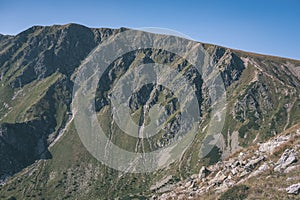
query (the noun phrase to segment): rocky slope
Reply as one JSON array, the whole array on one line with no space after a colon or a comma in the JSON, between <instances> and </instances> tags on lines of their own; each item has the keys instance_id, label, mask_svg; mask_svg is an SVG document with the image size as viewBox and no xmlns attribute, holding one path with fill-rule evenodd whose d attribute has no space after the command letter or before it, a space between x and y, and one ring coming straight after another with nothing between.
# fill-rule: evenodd
<instances>
[{"instance_id":1,"label":"rocky slope","mask_svg":"<svg viewBox=\"0 0 300 200\"><path fill-rule=\"evenodd\" d=\"M152 49L140 49L120 57L111 64L100 80L95 102L100 124L107 130L112 141L125 149L135 152L153 151L167 145L176 138L178 111L179 106L176 98L172 98L172 92L158 85L152 84L145 85L133 94L129 105L133 120L139 125L147 123L148 112L145 108L164 103L170 118L164 131L149 140L140 141L126 135L116 126L111 117L111 106L108 95L123 74L142 64L151 63L169 64L189 78L190 83L194 86L198 102L201 107L201 122L195 139L180 159L167 168L150 173L140 174L127 174L109 168L94 159L83 146L76 132L73 121L73 113L71 109L72 89L79 65L97 45L114 35L127 29L93 29L74 24L46 27L35 26L15 36L0 36L0 179L2 184L0 188L0 198L16 197L17 199L48 198L94 199L131 198L143 199L152 197L156 192L158 196L176 186L177 182L189 185L186 179L199 172L203 165L211 172L203 180L193 176L193 187L178 187L186 197L192 193L196 195L213 195L215 190L223 191L253 173L261 164L266 162L271 170L274 166L267 154L254 149L276 135L287 130L300 122L300 80L299 75L300 61L243 52L208 44L201 44L213 59L215 66L213 70L218 70L221 74L227 94L227 107L225 124L222 131L216 135L219 139L207 156L200 159L202 141L210 146L216 138L206 135L206 128L209 120L210 104L205 84L202 78L188 62L169 52ZM229 161L223 160L235 152L253 146L250 161L246 153ZM238 172L229 179L229 170L225 166L238 161L243 162L233 168ZM292 152L297 153L298 149L289 148ZM212 169L218 165L221 169ZM210 181L209 186L204 185Z\"/></svg>"},{"instance_id":2,"label":"rocky slope","mask_svg":"<svg viewBox=\"0 0 300 200\"><path fill-rule=\"evenodd\" d=\"M244 149L238 152L226 159L208 167L203 166L198 173L193 175L186 180L180 182L170 188L171 192L167 192L159 196L153 196L152 199L242 199L264 199L268 198L275 199L292 199L300 198L298 195L300 192L300 164L299 160L300 152L300 124L287 130L283 133L263 143L258 144L249 148Z\"/></svg>"}]
</instances>

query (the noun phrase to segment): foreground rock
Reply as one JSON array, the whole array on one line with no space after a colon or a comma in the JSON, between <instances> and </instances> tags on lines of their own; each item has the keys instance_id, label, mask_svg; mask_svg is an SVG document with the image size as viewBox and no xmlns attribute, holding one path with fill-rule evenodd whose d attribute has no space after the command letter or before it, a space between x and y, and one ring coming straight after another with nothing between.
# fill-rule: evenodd
<instances>
[{"instance_id":1,"label":"foreground rock","mask_svg":"<svg viewBox=\"0 0 300 200\"><path fill-rule=\"evenodd\" d=\"M282 154L281 158L277 161L276 165L278 165L274 168L275 169L273 170L278 172L286 168L291 164L297 161L297 154L295 150L293 149L286 149L284 153Z\"/></svg>"},{"instance_id":2,"label":"foreground rock","mask_svg":"<svg viewBox=\"0 0 300 200\"><path fill-rule=\"evenodd\" d=\"M236 156L224 161L220 161L214 165L208 166L209 167L202 166L198 175L191 176L188 180L179 182L172 192L165 193L157 199L178 199L179 197L183 199L198 199L202 197L205 197L208 192L217 194L222 193L234 186L243 183L250 178L258 176L270 170L274 172L279 172L278 176L284 173L286 174L295 170L300 166L298 160L300 149L300 145L292 145L288 146L287 144L292 141L297 137L299 139L300 134L299 131L294 131L296 132L276 136L276 137L253 148L247 149L241 152ZM300 190L300 183L289 186L285 191L289 194L299 194ZM278 153L278 151L283 152L278 160L274 160L273 156L275 152Z\"/></svg>"},{"instance_id":3,"label":"foreground rock","mask_svg":"<svg viewBox=\"0 0 300 200\"><path fill-rule=\"evenodd\" d=\"M296 195L300 193L300 183L296 183L298 184L294 184L286 188L286 192L289 194L296 194Z\"/></svg>"},{"instance_id":4,"label":"foreground rock","mask_svg":"<svg viewBox=\"0 0 300 200\"><path fill-rule=\"evenodd\" d=\"M199 177L200 179L204 178L210 174L212 172L209 170L204 166L203 165L199 172Z\"/></svg>"}]
</instances>

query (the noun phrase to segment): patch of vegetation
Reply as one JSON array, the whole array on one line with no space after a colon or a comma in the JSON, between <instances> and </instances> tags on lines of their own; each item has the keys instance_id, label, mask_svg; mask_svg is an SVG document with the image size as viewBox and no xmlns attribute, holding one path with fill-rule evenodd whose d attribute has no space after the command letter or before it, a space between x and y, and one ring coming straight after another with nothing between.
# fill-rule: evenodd
<instances>
[{"instance_id":1,"label":"patch of vegetation","mask_svg":"<svg viewBox=\"0 0 300 200\"><path fill-rule=\"evenodd\" d=\"M236 185L229 189L219 197L219 200L243 200L247 198L249 191L249 187L245 185Z\"/></svg>"},{"instance_id":2,"label":"patch of vegetation","mask_svg":"<svg viewBox=\"0 0 300 200\"><path fill-rule=\"evenodd\" d=\"M206 149L210 149L209 153L202 159L202 161L206 166L215 164L216 163L220 160L222 153L222 151L216 146L207 145Z\"/></svg>"}]
</instances>

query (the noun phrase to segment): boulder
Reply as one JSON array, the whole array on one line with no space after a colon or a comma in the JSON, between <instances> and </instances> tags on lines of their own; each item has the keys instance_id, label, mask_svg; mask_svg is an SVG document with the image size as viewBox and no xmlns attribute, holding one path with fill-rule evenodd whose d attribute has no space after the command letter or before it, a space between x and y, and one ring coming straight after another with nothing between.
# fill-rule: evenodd
<instances>
[{"instance_id":1,"label":"boulder","mask_svg":"<svg viewBox=\"0 0 300 200\"><path fill-rule=\"evenodd\" d=\"M234 167L231 171L231 173L234 177L238 172L239 171L235 168Z\"/></svg>"},{"instance_id":2,"label":"boulder","mask_svg":"<svg viewBox=\"0 0 300 200\"><path fill-rule=\"evenodd\" d=\"M246 169L251 170L255 168L259 163L265 159L265 157L263 156L260 157L253 160L250 160L245 166Z\"/></svg>"},{"instance_id":3,"label":"boulder","mask_svg":"<svg viewBox=\"0 0 300 200\"><path fill-rule=\"evenodd\" d=\"M286 192L289 194L296 194L296 195L300 193L300 183L296 183L298 184L294 184L286 188Z\"/></svg>"},{"instance_id":4,"label":"boulder","mask_svg":"<svg viewBox=\"0 0 300 200\"><path fill-rule=\"evenodd\" d=\"M246 170L242 172L239 176L241 178L249 174L251 172Z\"/></svg>"},{"instance_id":5,"label":"boulder","mask_svg":"<svg viewBox=\"0 0 300 200\"><path fill-rule=\"evenodd\" d=\"M209 170L204 166L203 165L199 172L199 178L202 179L208 176L211 172L210 170Z\"/></svg>"},{"instance_id":6,"label":"boulder","mask_svg":"<svg viewBox=\"0 0 300 200\"><path fill-rule=\"evenodd\" d=\"M252 172L249 176L249 178L252 177L256 176L262 173L270 168L268 165L269 164L265 164L265 163L261 165L257 170Z\"/></svg>"},{"instance_id":7,"label":"boulder","mask_svg":"<svg viewBox=\"0 0 300 200\"><path fill-rule=\"evenodd\" d=\"M273 170L278 172L286 168L291 164L297 161L297 156L296 158L297 154L296 151L293 149L286 149L278 161L277 160L276 166Z\"/></svg>"},{"instance_id":8,"label":"boulder","mask_svg":"<svg viewBox=\"0 0 300 200\"><path fill-rule=\"evenodd\" d=\"M236 167L241 165L241 161L239 160L238 160L234 162L231 167L232 168Z\"/></svg>"}]
</instances>

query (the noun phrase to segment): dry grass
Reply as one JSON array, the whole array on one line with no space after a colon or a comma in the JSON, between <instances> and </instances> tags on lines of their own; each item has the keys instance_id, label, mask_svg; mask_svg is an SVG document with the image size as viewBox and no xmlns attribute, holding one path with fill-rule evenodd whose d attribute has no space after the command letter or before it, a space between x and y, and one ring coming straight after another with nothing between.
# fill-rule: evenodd
<instances>
[{"instance_id":1,"label":"dry grass","mask_svg":"<svg viewBox=\"0 0 300 200\"><path fill-rule=\"evenodd\" d=\"M296 142L295 140L291 139L289 140L285 143L275 148L271 155L271 159L272 158L276 157L275 158L281 155L286 149L291 148L292 148L292 147Z\"/></svg>"}]
</instances>

